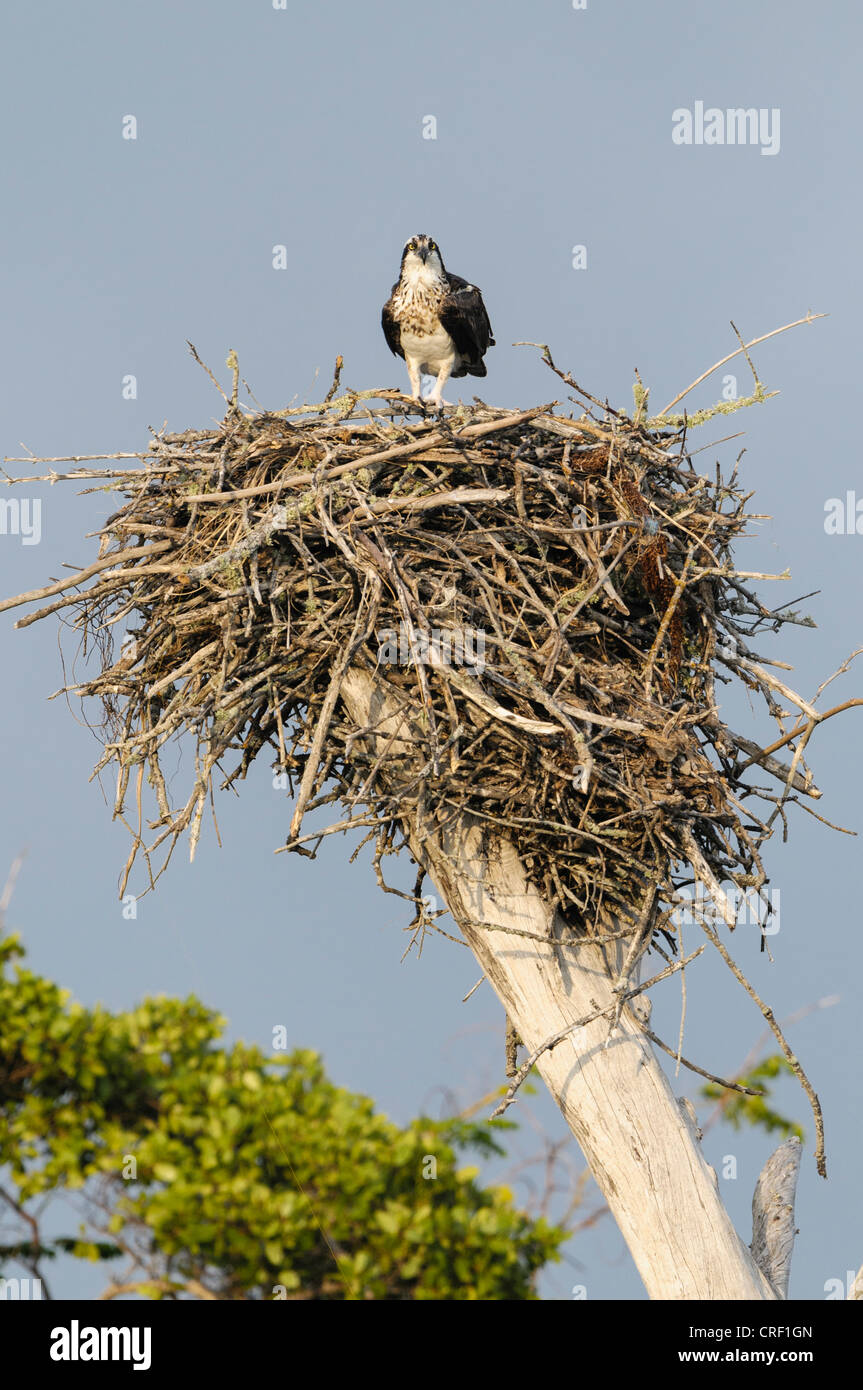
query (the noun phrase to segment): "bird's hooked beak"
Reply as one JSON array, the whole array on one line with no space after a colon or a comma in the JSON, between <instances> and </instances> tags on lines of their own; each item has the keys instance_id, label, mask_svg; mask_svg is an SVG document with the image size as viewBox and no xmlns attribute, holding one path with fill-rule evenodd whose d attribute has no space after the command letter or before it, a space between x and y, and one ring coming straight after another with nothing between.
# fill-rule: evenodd
<instances>
[{"instance_id":1,"label":"bird's hooked beak","mask_svg":"<svg viewBox=\"0 0 863 1390\"><path fill-rule=\"evenodd\" d=\"M415 253L421 259L424 264L427 262L429 254L429 248L427 244L420 244Z\"/></svg>"}]
</instances>

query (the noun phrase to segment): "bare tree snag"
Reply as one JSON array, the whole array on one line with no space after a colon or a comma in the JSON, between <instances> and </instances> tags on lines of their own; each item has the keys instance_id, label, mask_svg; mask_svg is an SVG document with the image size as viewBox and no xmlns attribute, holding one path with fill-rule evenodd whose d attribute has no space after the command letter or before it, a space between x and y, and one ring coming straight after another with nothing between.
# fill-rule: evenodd
<instances>
[{"instance_id":1,"label":"bare tree snag","mask_svg":"<svg viewBox=\"0 0 863 1390\"><path fill-rule=\"evenodd\" d=\"M598 1015L541 1055L536 1065L581 1149L630 1249L651 1299L770 1300L778 1297L735 1230L719 1196L716 1175L706 1160L641 1027L629 1008L623 1007L615 1034L609 1041L609 1025L619 1004L613 986L620 964L620 943L561 945L562 925L527 878L514 846L502 838L488 841L478 819L463 813L442 828L417 822L408 834L413 854L428 871L529 1052L581 1018ZM411 731L382 679L353 667L342 682L341 696L354 723L382 745L392 734L406 755L412 746Z\"/></svg>"}]
</instances>

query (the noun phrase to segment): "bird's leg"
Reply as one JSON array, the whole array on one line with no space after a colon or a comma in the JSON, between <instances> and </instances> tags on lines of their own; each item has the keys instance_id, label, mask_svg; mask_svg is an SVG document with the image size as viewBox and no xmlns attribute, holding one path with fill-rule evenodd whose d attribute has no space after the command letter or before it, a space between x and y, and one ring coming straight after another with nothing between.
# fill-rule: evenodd
<instances>
[{"instance_id":1,"label":"bird's leg","mask_svg":"<svg viewBox=\"0 0 863 1390\"><path fill-rule=\"evenodd\" d=\"M406 363L410 381L411 394L416 401L423 405L421 379L421 374L418 367L410 362Z\"/></svg>"},{"instance_id":2,"label":"bird's leg","mask_svg":"<svg viewBox=\"0 0 863 1390\"><path fill-rule=\"evenodd\" d=\"M428 399L428 404L435 407L438 411L442 410L444 406L450 404L442 400L442 391L445 384L450 375L451 369L451 364L447 364L442 367L439 372L436 381L434 390Z\"/></svg>"}]
</instances>

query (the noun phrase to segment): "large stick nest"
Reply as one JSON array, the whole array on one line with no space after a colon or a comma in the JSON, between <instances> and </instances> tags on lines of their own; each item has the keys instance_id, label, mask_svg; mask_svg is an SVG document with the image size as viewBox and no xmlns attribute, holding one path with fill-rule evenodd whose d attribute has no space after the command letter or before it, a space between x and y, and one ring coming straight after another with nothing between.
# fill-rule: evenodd
<instances>
[{"instance_id":1,"label":"large stick nest","mask_svg":"<svg viewBox=\"0 0 863 1390\"><path fill-rule=\"evenodd\" d=\"M800 757L792 770L728 728L717 715L715 681L735 676L763 697L785 736L788 695L796 713L806 705L757 662L749 644L753 632L800 618L767 609L745 586L732 561L732 544L746 529L746 495L736 480L700 473L687 453L685 429L657 430L607 409L602 420L554 415L549 405L514 413L479 405L443 419L409 423L398 404L373 412L351 392L324 406L293 412L244 414L232 403L217 429L157 434L138 469L107 471L126 501L103 528L99 562L43 594L90 583L23 620L28 623L62 606L76 610L74 625L103 656L98 676L66 689L104 701L107 737L100 766L118 765L117 816L140 804L144 777L159 804L149 840L140 822L122 886L139 850L148 860L190 828L194 848L212 783L234 784L266 746L300 788L287 847L313 854L322 832L302 833L302 815L338 800L348 809L347 821L382 832L384 849L419 807L435 822L468 811L515 837L534 881L575 926L593 932L608 914L635 921L634 885L655 926L677 900L680 865L693 865L693 846L715 879L751 895L767 883L758 851L770 828L751 806L760 798L778 805L794 790L818 796ZM339 685L351 663L382 677L422 734L410 757L410 791L400 765L398 805L385 791L393 761L404 764L404 742L361 738L339 699ZM195 775L182 805L172 803L160 761L169 743L190 731L196 742ZM781 790L764 787L766 771L786 783ZM119 654L111 636L126 629Z\"/></svg>"},{"instance_id":2,"label":"large stick nest","mask_svg":"<svg viewBox=\"0 0 863 1390\"><path fill-rule=\"evenodd\" d=\"M402 845L408 825L436 825L468 812L515 842L534 882L577 932L629 934L631 957L673 930L672 918L694 881L704 885L730 927L726 885L770 915L760 850L790 800L819 796L801 755L821 714L787 687L751 647L756 633L810 620L763 604L734 562L733 545L746 532L748 498L736 473L701 472L688 451L685 416L645 419L642 396L632 417L595 403L577 418L545 405L512 413L478 403L438 419L415 419L397 392L349 392L320 405L272 413L240 408L235 389L216 428L154 435L146 454L117 456L111 467L45 476L92 479L125 499L101 531L100 558L85 570L0 606L53 598L19 626L63 608L102 669L65 690L103 701L105 749L97 770L117 765L116 811L134 837L120 892L141 853L153 884L186 830L193 853L213 786L232 786L266 748L296 798L286 848L313 855L325 833L360 826L376 843L375 864ZM339 693L351 666L375 673L398 703L414 742L355 726ZM779 732L767 749L728 728L717 712L716 681L737 681L762 699ZM162 768L168 746L193 735L195 768L177 805ZM342 811L305 829L303 818L336 802ZM430 926L419 879L416 928Z\"/></svg>"}]
</instances>

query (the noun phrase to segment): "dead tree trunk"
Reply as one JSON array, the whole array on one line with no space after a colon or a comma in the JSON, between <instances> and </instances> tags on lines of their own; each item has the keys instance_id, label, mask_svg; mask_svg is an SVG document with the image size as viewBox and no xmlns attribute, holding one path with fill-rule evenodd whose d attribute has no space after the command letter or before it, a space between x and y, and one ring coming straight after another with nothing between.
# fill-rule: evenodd
<instances>
[{"instance_id":1,"label":"dead tree trunk","mask_svg":"<svg viewBox=\"0 0 863 1390\"><path fill-rule=\"evenodd\" d=\"M770 1300L778 1297L739 1237L719 1197L717 1181L636 1017L624 1006L614 1037L608 1031L619 997L612 991L619 964L614 944L561 944L561 927L527 877L515 846L502 838L486 839L481 822L466 814L442 829L417 817L406 827L414 858L427 869L529 1052L535 1052L551 1037L585 1018L593 1018L539 1057L537 1067L577 1141L629 1247L651 1299ZM345 677L340 693L354 722L380 750L389 740L388 770L393 753L400 755L405 772L410 762L411 731L382 679L354 667ZM399 794L390 773L389 792Z\"/></svg>"}]
</instances>

